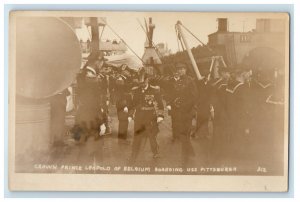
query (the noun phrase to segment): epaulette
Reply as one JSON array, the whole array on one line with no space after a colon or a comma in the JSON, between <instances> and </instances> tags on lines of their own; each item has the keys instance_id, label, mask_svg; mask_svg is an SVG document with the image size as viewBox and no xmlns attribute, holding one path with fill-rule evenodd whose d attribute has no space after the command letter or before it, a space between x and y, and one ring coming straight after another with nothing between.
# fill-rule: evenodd
<instances>
[{"instance_id":1,"label":"epaulette","mask_svg":"<svg viewBox=\"0 0 300 202\"><path fill-rule=\"evenodd\" d=\"M153 85L148 85L151 87L155 89L160 89L160 86L155 85L157 86Z\"/></svg>"},{"instance_id":2,"label":"epaulette","mask_svg":"<svg viewBox=\"0 0 300 202\"><path fill-rule=\"evenodd\" d=\"M136 90L140 87L138 86L134 86L134 88L133 86L131 90Z\"/></svg>"},{"instance_id":3,"label":"epaulette","mask_svg":"<svg viewBox=\"0 0 300 202\"><path fill-rule=\"evenodd\" d=\"M91 72L93 72L91 73L96 75L97 74L95 70L92 68L88 66L87 65L86 70Z\"/></svg>"},{"instance_id":4,"label":"epaulette","mask_svg":"<svg viewBox=\"0 0 300 202\"><path fill-rule=\"evenodd\" d=\"M150 87L158 91L160 91L160 86L149 85L149 87Z\"/></svg>"}]
</instances>

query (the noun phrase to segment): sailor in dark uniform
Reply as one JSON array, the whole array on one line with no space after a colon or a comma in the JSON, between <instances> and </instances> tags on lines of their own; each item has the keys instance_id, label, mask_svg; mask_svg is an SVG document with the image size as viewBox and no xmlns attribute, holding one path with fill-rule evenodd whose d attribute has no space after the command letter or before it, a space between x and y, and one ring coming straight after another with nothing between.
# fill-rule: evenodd
<instances>
[{"instance_id":1,"label":"sailor in dark uniform","mask_svg":"<svg viewBox=\"0 0 300 202\"><path fill-rule=\"evenodd\" d=\"M111 130L109 122L109 110L110 97L109 99L110 93L110 82L111 78L110 77L111 71L112 71L110 66L105 63L105 61L108 59L104 58L104 54L100 51L99 51L94 54L97 54L98 61L96 71L98 77L98 81L100 89L100 96L102 101L102 105L104 110L105 120L105 125L106 129L105 134L110 134L111 132Z\"/></svg>"},{"instance_id":2,"label":"sailor in dark uniform","mask_svg":"<svg viewBox=\"0 0 300 202\"><path fill-rule=\"evenodd\" d=\"M245 146L247 145L247 140L250 134L250 125L249 125L251 114L249 106L250 100L249 95L249 86L247 82L245 76L248 74L242 69L237 69L232 73L232 77L228 84L226 90L227 96L226 94L227 100L226 100L228 119L228 129L227 133L229 137L229 142L230 140L228 151L230 151L229 157L233 159L236 158L242 158L243 154L242 152L246 150Z\"/></svg>"},{"instance_id":3,"label":"sailor in dark uniform","mask_svg":"<svg viewBox=\"0 0 300 202\"><path fill-rule=\"evenodd\" d=\"M198 81L197 80L197 84L198 94L200 95L197 101L196 114L196 119L197 121L196 126L196 130L192 135L192 137L196 137L196 133L203 128L206 129L198 136L201 138L206 138L211 139L212 135L212 129L211 125L213 116L211 116L214 110L211 100L211 97L212 87L210 84L211 81L207 81L207 78L204 78Z\"/></svg>"},{"instance_id":4,"label":"sailor in dark uniform","mask_svg":"<svg viewBox=\"0 0 300 202\"><path fill-rule=\"evenodd\" d=\"M256 151L266 148L263 142L268 141L268 137L266 134L267 129L265 124L261 124L266 121L266 115L269 113L267 107L265 106L267 98L271 95L274 87L272 70L268 69L254 69L250 85L251 103L250 107L253 114L253 118L250 123L250 127L253 137L255 146L257 145Z\"/></svg>"},{"instance_id":5,"label":"sailor in dark uniform","mask_svg":"<svg viewBox=\"0 0 300 202\"><path fill-rule=\"evenodd\" d=\"M284 70L276 69L272 72L273 80L273 87L268 95L265 100L263 108L264 108L264 123L262 127L264 128L265 132L264 136L266 137L267 141L262 141L265 143L264 148L264 153L260 154L266 157L261 162L268 162L271 160L274 169L279 173L283 173L283 169L280 165L281 165L284 158L284 147L285 127L285 116L286 104L287 102L285 98L285 77L282 71Z\"/></svg>"},{"instance_id":6,"label":"sailor in dark uniform","mask_svg":"<svg viewBox=\"0 0 300 202\"><path fill-rule=\"evenodd\" d=\"M157 135L159 131L158 125L164 118L164 107L162 99L160 92L160 88L157 86L153 86L148 83L149 79L145 73L141 70L139 79L140 85L132 88L133 97L132 100L132 107L129 113L128 121L130 122L134 118L134 138L132 146L132 153L130 159L130 163L134 163L137 158L142 145L142 143L146 143L146 138L149 138L151 149L153 154L153 158L159 157L158 152L159 154L157 139Z\"/></svg>"},{"instance_id":7,"label":"sailor in dark uniform","mask_svg":"<svg viewBox=\"0 0 300 202\"><path fill-rule=\"evenodd\" d=\"M133 84L132 79L133 81L133 75L130 70L126 64L123 64L118 70L115 76L114 82L113 86L116 104L118 118L119 122L118 129L118 134L119 142L121 142L127 139L128 125L128 120L129 112L131 109L131 89Z\"/></svg>"},{"instance_id":8,"label":"sailor in dark uniform","mask_svg":"<svg viewBox=\"0 0 300 202\"><path fill-rule=\"evenodd\" d=\"M227 102L226 95L226 90L230 76L230 71L233 69L230 67L219 67L219 73L220 77L215 79L211 82L210 81L211 88L210 97L211 103L213 107L213 111L212 116L214 125L214 129L213 142L211 151L214 157L220 159L223 153L226 148L225 146L227 141L228 141L228 137L226 133L226 128L228 127L227 118L228 118L226 100Z\"/></svg>"},{"instance_id":9,"label":"sailor in dark uniform","mask_svg":"<svg viewBox=\"0 0 300 202\"><path fill-rule=\"evenodd\" d=\"M197 103L198 93L193 79L186 74L187 67L184 63L180 63L175 65L176 71L174 77L169 80L169 86L166 90L166 98L167 108L169 111L170 116L171 114L172 124L173 140L177 138L180 140L182 146L181 157L181 162L183 166L186 166L188 162L190 156L194 156L194 151L192 145L190 141L190 136L192 125L192 121L196 104Z\"/></svg>"},{"instance_id":10,"label":"sailor in dark uniform","mask_svg":"<svg viewBox=\"0 0 300 202\"><path fill-rule=\"evenodd\" d=\"M229 67L224 67L219 69L220 74L220 78L216 81L212 83L214 96L213 94L212 102L214 107L215 115L215 119L220 120L221 120L226 117L226 93L226 88L227 88L230 77L230 71L233 69Z\"/></svg>"},{"instance_id":11,"label":"sailor in dark uniform","mask_svg":"<svg viewBox=\"0 0 300 202\"><path fill-rule=\"evenodd\" d=\"M253 90L253 91L257 92L257 96L260 98L257 101L261 103L262 100L265 100L265 96L267 96L270 92L273 86L272 79L272 74L270 70L256 70L258 71L254 71L251 79L250 86Z\"/></svg>"},{"instance_id":12,"label":"sailor in dark uniform","mask_svg":"<svg viewBox=\"0 0 300 202\"><path fill-rule=\"evenodd\" d=\"M102 159L102 151L103 141L101 137L105 132L106 129L105 124L105 114L104 110L105 106L101 96L101 85L99 85L99 79L96 70L99 63L100 62L96 54L91 54L87 63L83 68L79 74L77 78L78 94L79 105L78 109L76 113L75 122L75 126L71 130L74 136L74 139L81 143L85 143L88 141L92 141L92 143L84 144L79 144L86 147L91 155L91 159L94 156L98 157Z\"/></svg>"}]
</instances>

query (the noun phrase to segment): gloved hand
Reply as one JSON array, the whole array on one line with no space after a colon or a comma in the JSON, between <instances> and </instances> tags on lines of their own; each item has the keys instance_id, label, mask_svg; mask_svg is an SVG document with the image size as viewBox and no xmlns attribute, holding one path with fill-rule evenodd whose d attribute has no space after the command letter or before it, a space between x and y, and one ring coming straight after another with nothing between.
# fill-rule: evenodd
<instances>
[{"instance_id":1,"label":"gloved hand","mask_svg":"<svg viewBox=\"0 0 300 202\"><path fill-rule=\"evenodd\" d=\"M103 125L100 125L100 130L99 135L101 136L105 134L106 128L105 124L101 124Z\"/></svg>"},{"instance_id":2,"label":"gloved hand","mask_svg":"<svg viewBox=\"0 0 300 202\"><path fill-rule=\"evenodd\" d=\"M129 123L133 120L132 117L128 117L128 121Z\"/></svg>"},{"instance_id":3,"label":"gloved hand","mask_svg":"<svg viewBox=\"0 0 300 202\"><path fill-rule=\"evenodd\" d=\"M108 105L109 107L109 103L110 103L108 99L106 102L107 107Z\"/></svg>"},{"instance_id":4,"label":"gloved hand","mask_svg":"<svg viewBox=\"0 0 300 202\"><path fill-rule=\"evenodd\" d=\"M157 117L157 123L159 123L163 121L165 119L161 117Z\"/></svg>"},{"instance_id":5,"label":"gloved hand","mask_svg":"<svg viewBox=\"0 0 300 202\"><path fill-rule=\"evenodd\" d=\"M171 106L169 105L166 106L167 110L171 110Z\"/></svg>"},{"instance_id":6,"label":"gloved hand","mask_svg":"<svg viewBox=\"0 0 300 202\"><path fill-rule=\"evenodd\" d=\"M128 107L124 107L123 111L126 113L128 113L129 109L128 111Z\"/></svg>"}]
</instances>

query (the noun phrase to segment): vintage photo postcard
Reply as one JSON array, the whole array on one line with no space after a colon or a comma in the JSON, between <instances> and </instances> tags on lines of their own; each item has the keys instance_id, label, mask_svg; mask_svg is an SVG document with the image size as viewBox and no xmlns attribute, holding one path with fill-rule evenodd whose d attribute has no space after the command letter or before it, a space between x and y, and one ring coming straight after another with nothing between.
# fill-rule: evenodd
<instances>
[{"instance_id":1,"label":"vintage photo postcard","mask_svg":"<svg viewBox=\"0 0 300 202\"><path fill-rule=\"evenodd\" d=\"M76 11L11 11L9 23L9 187L11 191L47 190L54 191L207 191L284 192L288 190L289 90L289 14L283 13L156 12Z\"/></svg>"}]
</instances>

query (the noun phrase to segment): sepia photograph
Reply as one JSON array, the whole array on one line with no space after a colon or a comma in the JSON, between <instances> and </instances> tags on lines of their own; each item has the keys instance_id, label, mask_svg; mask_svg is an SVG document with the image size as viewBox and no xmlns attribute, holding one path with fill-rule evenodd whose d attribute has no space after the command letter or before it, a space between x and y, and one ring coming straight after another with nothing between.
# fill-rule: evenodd
<instances>
[{"instance_id":1,"label":"sepia photograph","mask_svg":"<svg viewBox=\"0 0 300 202\"><path fill-rule=\"evenodd\" d=\"M95 191L277 191L284 192L288 190L289 106L289 13L251 12L169 12L71 11L11 11L9 23L9 190Z\"/></svg>"}]
</instances>

